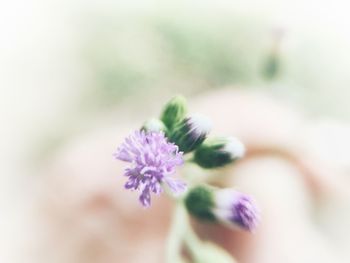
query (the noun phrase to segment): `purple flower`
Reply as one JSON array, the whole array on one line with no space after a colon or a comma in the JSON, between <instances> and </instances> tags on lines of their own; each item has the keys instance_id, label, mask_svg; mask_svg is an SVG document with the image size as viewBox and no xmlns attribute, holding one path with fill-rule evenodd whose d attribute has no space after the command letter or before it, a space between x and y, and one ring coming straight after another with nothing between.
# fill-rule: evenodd
<instances>
[{"instance_id":1,"label":"purple flower","mask_svg":"<svg viewBox=\"0 0 350 263\"><path fill-rule=\"evenodd\" d=\"M162 187L165 182L167 185L174 194L178 194L182 192L186 189L186 184L182 181L169 176L175 173L176 166L179 166L183 164L182 152L179 153L178 146L168 141L163 132L154 132L136 131L129 136L128 136L118 149L114 155L116 159L131 163L130 167L126 169L124 175L128 177L128 180L125 184L125 189L140 190L142 194L138 197L141 203L144 207L150 206L151 200L150 193L159 194L163 191Z\"/></svg>"},{"instance_id":2,"label":"purple flower","mask_svg":"<svg viewBox=\"0 0 350 263\"><path fill-rule=\"evenodd\" d=\"M245 230L252 231L257 227L260 217L259 211L253 199L250 197L244 194L231 189L223 189L216 192L215 197L215 208L213 212L218 219L223 222L233 227L240 228Z\"/></svg>"}]
</instances>

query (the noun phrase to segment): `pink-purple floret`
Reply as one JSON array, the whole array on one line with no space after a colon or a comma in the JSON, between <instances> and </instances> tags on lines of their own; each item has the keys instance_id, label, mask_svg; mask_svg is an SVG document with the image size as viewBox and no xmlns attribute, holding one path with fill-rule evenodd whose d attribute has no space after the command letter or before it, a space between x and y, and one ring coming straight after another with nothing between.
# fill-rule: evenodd
<instances>
[{"instance_id":1,"label":"pink-purple floret","mask_svg":"<svg viewBox=\"0 0 350 263\"><path fill-rule=\"evenodd\" d=\"M135 131L125 139L114 155L116 159L131 163L130 167L125 169L124 175L128 177L125 187L127 189L136 190L140 190L142 194L138 197L141 203L145 208L151 205L151 198L150 193L159 194L163 191L162 186L163 182L167 184L170 190L177 194L182 192L186 189L186 185L183 181L170 177L176 172L176 167L183 164L183 153L179 151L178 146L168 141L163 132L155 132Z\"/></svg>"},{"instance_id":2,"label":"pink-purple floret","mask_svg":"<svg viewBox=\"0 0 350 263\"><path fill-rule=\"evenodd\" d=\"M232 215L229 219L229 220L247 230L250 231L254 230L256 228L259 221L259 212L256 206L254 201L248 196L242 194L233 204L231 209Z\"/></svg>"}]
</instances>

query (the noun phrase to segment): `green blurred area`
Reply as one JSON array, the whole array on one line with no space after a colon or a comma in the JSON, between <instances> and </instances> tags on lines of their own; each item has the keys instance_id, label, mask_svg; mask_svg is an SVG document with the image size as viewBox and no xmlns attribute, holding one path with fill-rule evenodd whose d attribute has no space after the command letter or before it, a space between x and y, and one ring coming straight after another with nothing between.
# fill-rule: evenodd
<instances>
[{"instance_id":1,"label":"green blurred area","mask_svg":"<svg viewBox=\"0 0 350 263\"><path fill-rule=\"evenodd\" d=\"M269 32L264 23L245 21L239 18L222 21L203 21L199 24L194 20L181 21L176 19L147 17L133 23L113 21L113 19L90 21L91 25L85 34L86 38L83 44L83 51L82 56L91 72L94 82L88 91L97 105L114 105L124 96L134 96L147 90L156 91L161 90L166 94L176 93L195 94L203 90L220 88L226 85L237 84L250 85L260 83L263 78L264 59L269 52Z\"/></svg>"},{"instance_id":2,"label":"green blurred area","mask_svg":"<svg viewBox=\"0 0 350 263\"><path fill-rule=\"evenodd\" d=\"M86 129L82 124L109 113L121 105L128 108L128 114L145 116L160 104L159 98L169 98L177 94L182 94L189 97L199 95L206 91L230 87L265 92L305 110L308 115L319 116L329 116L333 118L349 119L350 113L346 97L350 94L347 87L350 82L346 69L350 64L350 56L333 47L339 46L339 40L329 28L314 32L312 28L303 30L298 27L292 30L276 22L263 12L259 13L219 12L211 16L196 9L176 10L157 8L150 12L140 12L135 15L119 15L111 9L108 13L92 9L80 10L75 31L79 40L77 49L80 65L84 68L83 85L80 89L73 109L69 109L70 116L64 118L64 126L58 123L54 132L49 131L48 150L53 148L79 129Z\"/></svg>"},{"instance_id":3,"label":"green blurred area","mask_svg":"<svg viewBox=\"0 0 350 263\"><path fill-rule=\"evenodd\" d=\"M243 15L236 13L213 17L208 17L194 11L186 15L178 15L174 12L162 14L162 10L153 14L134 16L130 18L120 18L98 14L86 16L83 20L84 27L81 33L81 58L90 73L91 84L83 93L82 100L100 108L117 105L120 100L131 97L134 102L139 97L160 93L168 97L178 93L194 95L209 89L217 89L230 85L270 92L309 111L310 114L323 114L343 118L350 116L350 110L345 100L340 105L329 100L333 96L343 100L338 91L345 91L350 81L343 69L350 64L350 58L335 48L339 43L339 39L333 38L330 30L307 32L286 28L263 15ZM341 59L343 65L338 68L330 65Z\"/></svg>"}]
</instances>

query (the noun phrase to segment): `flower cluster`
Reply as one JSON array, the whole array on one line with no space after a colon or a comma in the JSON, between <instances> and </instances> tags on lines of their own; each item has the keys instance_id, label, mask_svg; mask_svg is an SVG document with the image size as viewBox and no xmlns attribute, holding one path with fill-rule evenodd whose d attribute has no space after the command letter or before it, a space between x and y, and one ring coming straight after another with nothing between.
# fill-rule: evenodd
<instances>
[{"instance_id":1,"label":"flower cluster","mask_svg":"<svg viewBox=\"0 0 350 263\"><path fill-rule=\"evenodd\" d=\"M132 133L125 140L118 148L114 155L116 159L130 163L124 174L128 178L124 188L140 191L139 201L145 208L151 205L151 193L158 195L167 187L174 195L184 193L188 186L183 180L174 178L176 168L184 163L184 154L190 154L188 160L205 169L214 169L226 166L243 157L245 152L245 146L235 137L219 137L207 138L211 128L211 123L206 117L196 114L187 116L187 106L183 97L179 96L171 100L165 107L159 119L153 118L145 122L141 129ZM252 198L232 189L218 189L203 183L203 185L192 187L183 199L188 212L198 219L221 223L236 228L252 231L256 228L259 220L259 212Z\"/></svg>"}]
</instances>

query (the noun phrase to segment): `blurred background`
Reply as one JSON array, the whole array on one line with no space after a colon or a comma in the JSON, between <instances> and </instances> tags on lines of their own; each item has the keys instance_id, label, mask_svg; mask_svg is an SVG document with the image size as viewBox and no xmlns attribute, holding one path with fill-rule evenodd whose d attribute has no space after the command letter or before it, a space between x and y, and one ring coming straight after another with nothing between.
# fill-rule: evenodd
<instances>
[{"instance_id":1,"label":"blurred background","mask_svg":"<svg viewBox=\"0 0 350 263\"><path fill-rule=\"evenodd\" d=\"M0 104L2 125L0 130L1 152L1 183L0 256L3 262L40 262L38 257L48 262L140 262L122 260L116 254L104 259L98 252L88 259L78 259L83 252L74 244L61 251L57 243L47 241L59 227L53 226L45 228L38 220L45 218L42 206L51 208L55 214L55 208L45 192L46 185L63 183L48 180L52 174L60 174L60 160L72 161L69 171L76 169L78 174L83 161L74 164L74 142L83 140L98 142L106 137L93 135L95 130L106 129L112 133L135 128L135 123L157 113L164 102L176 94L183 94L202 111L229 101L220 99L227 93L243 108L267 98L303 116L302 132L308 135L301 141L323 160L332 160L332 165L349 175L350 161L347 151L349 146L350 94L350 28L349 5L347 1L257 0L175 1L138 0L120 1L94 0L87 1L71 0L26 0L0 1ZM337 239L345 250L350 247L349 240L337 237L346 227L336 231ZM330 262L350 262L343 252L334 252L337 258ZM70 203L76 196L63 195L61 202ZM257 122L263 117L256 106ZM266 262L242 258L241 262ZM281 113L280 119L289 119L291 115ZM254 111L249 113L250 123L254 122ZM118 144L116 139L110 143L111 150ZM338 208L347 213L350 206ZM237 99L236 92L247 95ZM293 259L281 262L305 262ZM95 163L92 154L88 162ZM58 216L53 216L48 220L55 221ZM214 118L214 123L220 123L219 118ZM109 158L111 151L102 155ZM91 194L86 190L83 195ZM288 125L280 129L289 129Z\"/></svg>"}]
</instances>

